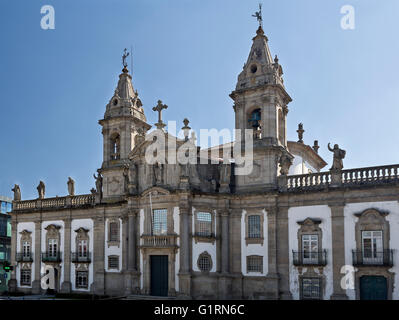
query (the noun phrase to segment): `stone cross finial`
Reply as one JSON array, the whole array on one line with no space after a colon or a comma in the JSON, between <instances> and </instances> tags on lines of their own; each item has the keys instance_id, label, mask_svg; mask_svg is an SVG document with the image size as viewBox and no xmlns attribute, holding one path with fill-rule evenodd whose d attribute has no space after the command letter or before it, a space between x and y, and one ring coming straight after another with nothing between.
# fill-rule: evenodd
<instances>
[{"instance_id":1,"label":"stone cross finial","mask_svg":"<svg viewBox=\"0 0 399 320\"><path fill-rule=\"evenodd\" d=\"M189 130L192 129L188 126L189 122L189 121L186 117L183 121L184 125L184 127L182 127L183 133L184 131L185 141L188 141Z\"/></svg>"},{"instance_id":2,"label":"stone cross finial","mask_svg":"<svg viewBox=\"0 0 399 320\"><path fill-rule=\"evenodd\" d=\"M303 129L303 125L304 124L300 123L298 125L298 130L296 131L298 134L298 140L299 138L298 142L300 143L303 143L303 133L306 131Z\"/></svg>"},{"instance_id":3,"label":"stone cross finial","mask_svg":"<svg viewBox=\"0 0 399 320\"><path fill-rule=\"evenodd\" d=\"M127 68L128 64L127 65L126 59L129 55L129 51L128 53L126 47L122 56L123 71L122 69L123 72L127 72Z\"/></svg>"},{"instance_id":4,"label":"stone cross finial","mask_svg":"<svg viewBox=\"0 0 399 320\"><path fill-rule=\"evenodd\" d=\"M313 147L312 147L315 152L318 153L319 145L318 144L318 140L315 140L314 143Z\"/></svg>"},{"instance_id":5,"label":"stone cross finial","mask_svg":"<svg viewBox=\"0 0 399 320\"><path fill-rule=\"evenodd\" d=\"M158 123L155 124L158 130L159 129L162 129L167 125L163 123L162 118L162 111L163 109L167 109L169 107L165 104L164 103L163 105L161 100L158 100L157 106L153 107L152 110L158 112Z\"/></svg>"}]
</instances>

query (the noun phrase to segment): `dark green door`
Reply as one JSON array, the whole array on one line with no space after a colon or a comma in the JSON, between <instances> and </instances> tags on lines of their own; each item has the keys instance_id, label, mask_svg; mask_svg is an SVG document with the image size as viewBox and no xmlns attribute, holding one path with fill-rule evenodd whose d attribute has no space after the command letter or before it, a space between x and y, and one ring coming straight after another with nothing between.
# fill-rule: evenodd
<instances>
[{"instance_id":1,"label":"dark green door","mask_svg":"<svg viewBox=\"0 0 399 320\"><path fill-rule=\"evenodd\" d=\"M387 279L382 276L362 276L360 279L360 300L387 300Z\"/></svg>"},{"instance_id":2,"label":"dark green door","mask_svg":"<svg viewBox=\"0 0 399 320\"><path fill-rule=\"evenodd\" d=\"M151 273L151 295L156 296L168 296L168 255L151 255L150 261Z\"/></svg>"}]
</instances>

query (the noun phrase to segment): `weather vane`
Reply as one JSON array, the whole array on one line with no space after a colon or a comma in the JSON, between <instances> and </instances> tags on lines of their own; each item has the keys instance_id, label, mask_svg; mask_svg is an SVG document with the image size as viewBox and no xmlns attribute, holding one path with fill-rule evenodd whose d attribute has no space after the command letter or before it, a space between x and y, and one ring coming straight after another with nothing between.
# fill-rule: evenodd
<instances>
[{"instance_id":1,"label":"weather vane","mask_svg":"<svg viewBox=\"0 0 399 320\"><path fill-rule=\"evenodd\" d=\"M125 69L128 65L126 61L126 59L129 55L129 51L128 53L126 47L124 50L124 55L123 53L122 60L123 66Z\"/></svg>"},{"instance_id":2,"label":"weather vane","mask_svg":"<svg viewBox=\"0 0 399 320\"><path fill-rule=\"evenodd\" d=\"M255 12L256 13L251 16L256 17L259 23L259 26L262 27L262 20L263 22L262 15L262 5L263 4L259 3L259 11Z\"/></svg>"}]
</instances>

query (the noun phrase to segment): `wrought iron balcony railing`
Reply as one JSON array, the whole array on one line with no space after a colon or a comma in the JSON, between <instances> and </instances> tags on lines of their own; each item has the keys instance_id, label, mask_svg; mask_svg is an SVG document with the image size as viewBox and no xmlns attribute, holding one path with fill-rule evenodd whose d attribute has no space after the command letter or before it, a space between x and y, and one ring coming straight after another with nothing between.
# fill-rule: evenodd
<instances>
[{"instance_id":1,"label":"wrought iron balcony railing","mask_svg":"<svg viewBox=\"0 0 399 320\"><path fill-rule=\"evenodd\" d=\"M370 251L354 250L352 251L353 263L354 266L384 266L393 267L393 249L385 249L385 250L374 252Z\"/></svg>"},{"instance_id":2,"label":"wrought iron balcony railing","mask_svg":"<svg viewBox=\"0 0 399 320\"><path fill-rule=\"evenodd\" d=\"M61 262L62 260L62 253L59 251L55 252L46 252L42 253L42 262Z\"/></svg>"},{"instance_id":3,"label":"wrought iron balcony railing","mask_svg":"<svg viewBox=\"0 0 399 320\"><path fill-rule=\"evenodd\" d=\"M26 253L27 252L23 253L21 252L16 254L16 261L19 262L33 262L33 254L32 252Z\"/></svg>"},{"instance_id":4,"label":"wrought iron balcony railing","mask_svg":"<svg viewBox=\"0 0 399 320\"><path fill-rule=\"evenodd\" d=\"M322 250L320 251L316 251L312 252L306 251L293 251L293 264L296 266L325 266L327 263L327 252L326 250Z\"/></svg>"},{"instance_id":5,"label":"wrought iron balcony railing","mask_svg":"<svg viewBox=\"0 0 399 320\"><path fill-rule=\"evenodd\" d=\"M71 259L72 263L90 263L91 261L91 252L88 251L84 253L82 252L72 252L71 255Z\"/></svg>"}]
</instances>

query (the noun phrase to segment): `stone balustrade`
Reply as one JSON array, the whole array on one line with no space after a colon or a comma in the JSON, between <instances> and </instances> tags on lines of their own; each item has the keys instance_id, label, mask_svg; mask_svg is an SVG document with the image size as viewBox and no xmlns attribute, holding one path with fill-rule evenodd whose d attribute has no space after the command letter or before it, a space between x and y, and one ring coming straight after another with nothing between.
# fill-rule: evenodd
<instances>
[{"instance_id":1,"label":"stone balustrade","mask_svg":"<svg viewBox=\"0 0 399 320\"><path fill-rule=\"evenodd\" d=\"M90 206L95 204L95 195L91 194L85 194L87 195L82 195L61 197L57 197L41 199L32 200L16 201L13 202L13 212L24 211L28 211L48 209L58 209L75 207Z\"/></svg>"},{"instance_id":2,"label":"stone balustrade","mask_svg":"<svg viewBox=\"0 0 399 320\"><path fill-rule=\"evenodd\" d=\"M141 240L141 247L176 247L177 245L177 235L142 235Z\"/></svg>"},{"instance_id":3,"label":"stone balustrade","mask_svg":"<svg viewBox=\"0 0 399 320\"><path fill-rule=\"evenodd\" d=\"M388 165L386 166L382 166L359 168L337 171L333 171L305 174L287 176L287 191L318 190L334 186L343 186L347 187L365 185L374 185L392 183L399 183L399 165ZM332 179L333 175L338 175L338 182L333 186Z\"/></svg>"}]
</instances>

